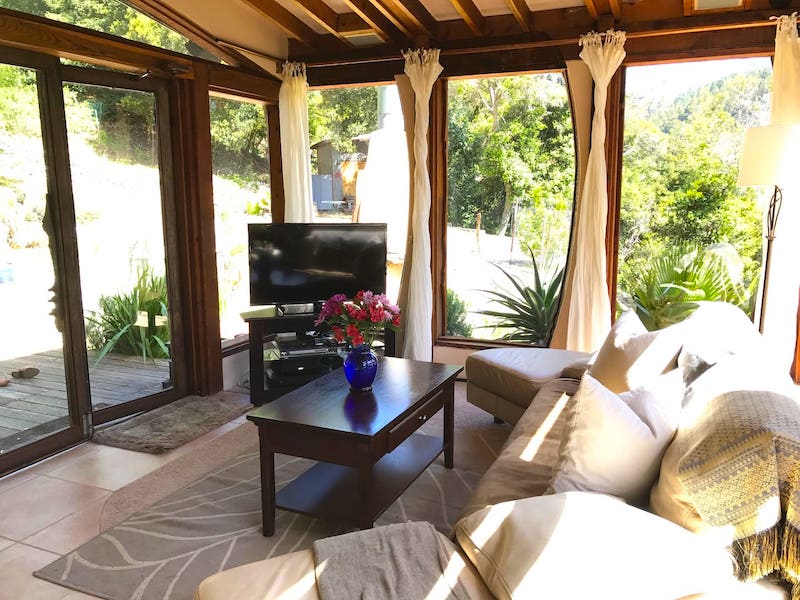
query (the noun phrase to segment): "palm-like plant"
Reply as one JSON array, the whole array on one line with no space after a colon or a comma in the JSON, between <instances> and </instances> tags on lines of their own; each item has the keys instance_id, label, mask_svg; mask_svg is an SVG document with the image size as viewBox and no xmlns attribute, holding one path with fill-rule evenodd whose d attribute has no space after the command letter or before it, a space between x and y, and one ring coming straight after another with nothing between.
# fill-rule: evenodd
<instances>
[{"instance_id":1,"label":"palm-like plant","mask_svg":"<svg viewBox=\"0 0 800 600\"><path fill-rule=\"evenodd\" d=\"M549 342L557 312L564 273L564 268L559 269L550 281L543 281L533 252L530 250L534 274L533 286L528 286L518 277L509 273L499 266L495 265L512 284L515 292L510 293L504 290L482 290L496 303L505 308L505 310L482 310L478 313L497 319L496 323L486 326L511 330L499 339L507 341L520 342L543 346Z\"/></svg>"},{"instance_id":2,"label":"palm-like plant","mask_svg":"<svg viewBox=\"0 0 800 600\"><path fill-rule=\"evenodd\" d=\"M99 310L90 312L86 319L87 337L90 346L99 350L95 361L99 363L111 350L128 355L140 355L144 361L150 358L169 358L168 345L170 338L169 326L158 323L156 317L168 317L166 277L155 274L150 265L144 265L137 271L137 281L130 294L118 294L110 296L101 296L99 300ZM135 326L140 314L147 314L147 326Z\"/></svg>"},{"instance_id":3,"label":"palm-like plant","mask_svg":"<svg viewBox=\"0 0 800 600\"><path fill-rule=\"evenodd\" d=\"M697 308L700 301L724 301L746 308L749 301L747 291L742 285L734 282L723 260L713 253L676 247L670 249L653 260L648 268L636 274L630 283L628 290L620 292L620 304L634 309L648 330L660 329L683 320Z\"/></svg>"}]
</instances>

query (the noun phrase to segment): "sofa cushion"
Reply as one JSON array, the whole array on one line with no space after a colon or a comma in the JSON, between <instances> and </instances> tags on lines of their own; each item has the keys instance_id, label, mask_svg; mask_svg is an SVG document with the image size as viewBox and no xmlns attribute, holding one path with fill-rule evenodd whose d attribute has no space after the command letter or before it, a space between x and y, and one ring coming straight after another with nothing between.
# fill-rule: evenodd
<instances>
[{"instance_id":1,"label":"sofa cushion","mask_svg":"<svg viewBox=\"0 0 800 600\"><path fill-rule=\"evenodd\" d=\"M657 331L648 332L634 311L630 310L622 314L616 321L600 349L590 370L592 376L613 392L621 393L644 385L661 374L677 366L677 358L683 342L683 324L679 323Z\"/></svg>"},{"instance_id":2,"label":"sofa cushion","mask_svg":"<svg viewBox=\"0 0 800 600\"><path fill-rule=\"evenodd\" d=\"M568 410L567 423L559 451L561 463L554 477L551 489L557 493L575 490L612 494L636 505L647 505L650 489L657 478L662 456L677 429L683 396L682 372L676 369L649 384L619 395L608 390L588 373L584 376Z\"/></svg>"},{"instance_id":3,"label":"sofa cushion","mask_svg":"<svg viewBox=\"0 0 800 600\"><path fill-rule=\"evenodd\" d=\"M529 406L533 398L545 383L559 377L563 368L590 355L586 353L554 349L509 347L488 349L476 352L467 357L465 365L466 377L470 383L504 398L523 408Z\"/></svg>"},{"instance_id":4,"label":"sofa cushion","mask_svg":"<svg viewBox=\"0 0 800 600\"><path fill-rule=\"evenodd\" d=\"M499 599L564 598L594 598L675 600L694 594L715 591L731 582L732 566L725 552L673 523L628 505L610 496L580 492L569 493L523 499L487 507L459 522L455 530L457 540L493 594Z\"/></svg>"},{"instance_id":5,"label":"sofa cushion","mask_svg":"<svg viewBox=\"0 0 800 600\"><path fill-rule=\"evenodd\" d=\"M476 486L461 514L465 516L488 505L545 493L552 479L555 467L558 463L558 450L566 420L566 408L577 388L579 382L569 379L557 379L548 383L540 390L531 406L527 409L509 436L495 461Z\"/></svg>"}]
</instances>

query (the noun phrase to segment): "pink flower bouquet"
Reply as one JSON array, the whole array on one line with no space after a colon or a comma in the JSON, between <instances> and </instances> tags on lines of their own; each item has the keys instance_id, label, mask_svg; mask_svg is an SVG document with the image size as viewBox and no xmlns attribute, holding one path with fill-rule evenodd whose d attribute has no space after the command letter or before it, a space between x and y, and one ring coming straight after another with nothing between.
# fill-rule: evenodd
<instances>
[{"instance_id":1,"label":"pink flower bouquet","mask_svg":"<svg viewBox=\"0 0 800 600\"><path fill-rule=\"evenodd\" d=\"M324 302L322 309L315 322L316 327L325 322L330 326L334 337L338 342L346 341L354 347L366 344L370 347L379 333L386 327L397 331L400 321L400 309L390 301L386 295L363 290L358 292L352 300L347 298L344 294L337 294Z\"/></svg>"}]
</instances>

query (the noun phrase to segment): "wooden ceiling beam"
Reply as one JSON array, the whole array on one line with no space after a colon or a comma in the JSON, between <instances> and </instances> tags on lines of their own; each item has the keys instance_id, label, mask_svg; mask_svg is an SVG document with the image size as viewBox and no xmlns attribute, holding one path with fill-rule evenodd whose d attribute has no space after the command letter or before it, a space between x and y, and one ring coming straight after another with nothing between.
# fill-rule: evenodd
<instances>
[{"instance_id":1,"label":"wooden ceiling beam","mask_svg":"<svg viewBox=\"0 0 800 600\"><path fill-rule=\"evenodd\" d=\"M316 47L319 37L314 30L285 8L280 4L274 0L244 0L245 3L249 5L266 18L272 22L289 35L299 40L310 47Z\"/></svg>"},{"instance_id":2,"label":"wooden ceiling beam","mask_svg":"<svg viewBox=\"0 0 800 600\"><path fill-rule=\"evenodd\" d=\"M347 42L347 36L340 30L339 23L339 14L337 13L321 0L294 0L308 15L329 32L341 40ZM361 29L367 29L370 27L360 19L357 15L353 15L360 23Z\"/></svg>"},{"instance_id":3,"label":"wooden ceiling beam","mask_svg":"<svg viewBox=\"0 0 800 600\"><path fill-rule=\"evenodd\" d=\"M530 31L530 10L525 0L506 0L506 3L520 27L522 31L526 33Z\"/></svg>"},{"instance_id":4,"label":"wooden ceiling beam","mask_svg":"<svg viewBox=\"0 0 800 600\"><path fill-rule=\"evenodd\" d=\"M593 19L597 19L599 16L599 14L595 0L584 0L585 6L590 15Z\"/></svg>"},{"instance_id":5,"label":"wooden ceiling beam","mask_svg":"<svg viewBox=\"0 0 800 600\"><path fill-rule=\"evenodd\" d=\"M408 18L404 11L398 11L396 3L389 0L369 0L369 3L385 17L406 37L410 39L423 32L416 27Z\"/></svg>"},{"instance_id":6,"label":"wooden ceiling beam","mask_svg":"<svg viewBox=\"0 0 800 600\"><path fill-rule=\"evenodd\" d=\"M182 35L216 57L232 66L248 68L252 70L265 71L262 67L243 54L231 49L219 45L214 36L180 13L160 2L153 0L122 0L125 4L170 28Z\"/></svg>"},{"instance_id":7,"label":"wooden ceiling beam","mask_svg":"<svg viewBox=\"0 0 800 600\"><path fill-rule=\"evenodd\" d=\"M372 28L375 34L387 43L400 43L405 36L401 33L391 21L371 3L367 0L345 0L346 4L362 19Z\"/></svg>"},{"instance_id":8,"label":"wooden ceiling beam","mask_svg":"<svg viewBox=\"0 0 800 600\"><path fill-rule=\"evenodd\" d=\"M459 14L462 19L476 36L482 36L483 32L484 18L478 9L473 0L451 0L451 3Z\"/></svg>"},{"instance_id":9,"label":"wooden ceiling beam","mask_svg":"<svg viewBox=\"0 0 800 600\"><path fill-rule=\"evenodd\" d=\"M420 0L384 0L387 4L394 5L397 12L406 16L409 21L416 27L418 31L430 37L435 37L438 29L438 23Z\"/></svg>"},{"instance_id":10,"label":"wooden ceiling beam","mask_svg":"<svg viewBox=\"0 0 800 600\"><path fill-rule=\"evenodd\" d=\"M613 15L616 20L620 20L622 17L622 4L621 0L609 0L609 4Z\"/></svg>"},{"instance_id":11,"label":"wooden ceiling beam","mask_svg":"<svg viewBox=\"0 0 800 600\"><path fill-rule=\"evenodd\" d=\"M348 12L346 13L339 13L337 17L337 29L340 34L346 36L351 36L373 34L374 32L373 28L366 23L363 19L353 12Z\"/></svg>"}]
</instances>

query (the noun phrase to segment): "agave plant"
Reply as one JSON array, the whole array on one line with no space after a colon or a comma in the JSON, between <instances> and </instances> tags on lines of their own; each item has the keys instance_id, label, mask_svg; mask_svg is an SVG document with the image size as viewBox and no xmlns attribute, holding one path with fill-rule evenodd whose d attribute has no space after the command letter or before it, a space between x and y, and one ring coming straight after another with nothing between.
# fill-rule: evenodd
<instances>
[{"instance_id":1,"label":"agave plant","mask_svg":"<svg viewBox=\"0 0 800 600\"><path fill-rule=\"evenodd\" d=\"M100 297L98 310L90 312L87 316L87 339L90 346L99 350L95 361L99 363L111 350L128 355L140 355L144 361L150 358L168 358L169 326L157 324L156 316L164 317L168 316L166 280L164 276L156 275L149 265L144 265L137 270L137 281L130 294L124 293ZM138 316L147 314L147 326L136 326Z\"/></svg>"},{"instance_id":2,"label":"agave plant","mask_svg":"<svg viewBox=\"0 0 800 600\"><path fill-rule=\"evenodd\" d=\"M515 292L491 290L480 290L506 310L483 309L478 313L497 319L494 325L486 326L511 330L500 339L507 341L522 342L537 345L546 345L549 341L552 331L559 302L560 292L564 274L564 268L559 269L549 282L542 279L534 253L530 250L533 267L533 286L528 286L518 277L495 265L512 284Z\"/></svg>"},{"instance_id":3,"label":"agave plant","mask_svg":"<svg viewBox=\"0 0 800 600\"><path fill-rule=\"evenodd\" d=\"M725 263L715 254L694 249L675 247L655 258L648 267L635 275L629 285L629 289L620 292L620 303L636 311L642 322L650 330L660 329L683 320L697 308L700 301L718 301L729 302L746 309L749 301L747 290L740 284L734 282Z\"/></svg>"}]
</instances>

